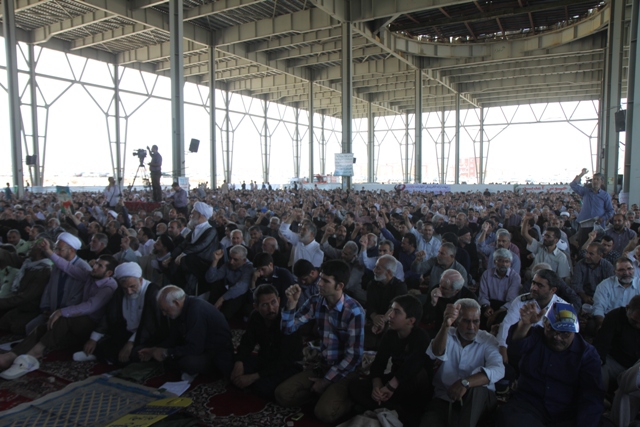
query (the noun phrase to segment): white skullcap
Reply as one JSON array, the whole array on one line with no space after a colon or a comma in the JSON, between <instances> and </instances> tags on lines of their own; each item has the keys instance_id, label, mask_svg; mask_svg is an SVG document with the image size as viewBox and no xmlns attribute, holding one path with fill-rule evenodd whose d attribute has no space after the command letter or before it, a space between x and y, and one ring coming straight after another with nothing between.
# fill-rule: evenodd
<instances>
[{"instance_id":1,"label":"white skullcap","mask_svg":"<svg viewBox=\"0 0 640 427\"><path fill-rule=\"evenodd\" d=\"M73 248L73 249L78 250L82 247L82 242L75 236L70 233L66 232L62 232L58 237L58 240L60 240L66 243Z\"/></svg>"},{"instance_id":2,"label":"white skullcap","mask_svg":"<svg viewBox=\"0 0 640 427\"><path fill-rule=\"evenodd\" d=\"M124 277L134 277L138 278L142 277L142 270L139 264L135 262L128 262L120 264L116 267L114 273L114 277L118 280Z\"/></svg>"},{"instance_id":3,"label":"white skullcap","mask_svg":"<svg viewBox=\"0 0 640 427\"><path fill-rule=\"evenodd\" d=\"M111 210L109 210L108 213L110 215L115 219L116 219L118 215L115 211Z\"/></svg>"},{"instance_id":4,"label":"white skullcap","mask_svg":"<svg viewBox=\"0 0 640 427\"><path fill-rule=\"evenodd\" d=\"M203 202L196 202L193 208L202 215L208 220L213 214L213 208L207 204Z\"/></svg>"}]
</instances>

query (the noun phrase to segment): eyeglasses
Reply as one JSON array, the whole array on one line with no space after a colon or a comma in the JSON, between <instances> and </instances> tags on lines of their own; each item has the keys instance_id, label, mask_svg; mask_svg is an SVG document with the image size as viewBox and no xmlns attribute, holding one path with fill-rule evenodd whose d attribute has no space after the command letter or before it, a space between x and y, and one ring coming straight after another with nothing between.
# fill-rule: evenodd
<instances>
[{"instance_id":1,"label":"eyeglasses","mask_svg":"<svg viewBox=\"0 0 640 427\"><path fill-rule=\"evenodd\" d=\"M567 339L571 337L572 332L560 331L558 331L552 328L548 325L546 325L545 328L545 333L546 333L552 337L559 337L563 339Z\"/></svg>"}]
</instances>

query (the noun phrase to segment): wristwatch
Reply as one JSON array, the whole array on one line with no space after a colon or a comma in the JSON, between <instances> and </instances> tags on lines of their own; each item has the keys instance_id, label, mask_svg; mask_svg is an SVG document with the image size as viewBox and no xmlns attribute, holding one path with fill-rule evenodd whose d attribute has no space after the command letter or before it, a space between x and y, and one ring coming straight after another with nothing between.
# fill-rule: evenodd
<instances>
[{"instance_id":1,"label":"wristwatch","mask_svg":"<svg viewBox=\"0 0 640 427\"><path fill-rule=\"evenodd\" d=\"M461 383L464 387L468 389L470 388L470 384L468 380L467 379L463 379L462 378Z\"/></svg>"}]
</instances>

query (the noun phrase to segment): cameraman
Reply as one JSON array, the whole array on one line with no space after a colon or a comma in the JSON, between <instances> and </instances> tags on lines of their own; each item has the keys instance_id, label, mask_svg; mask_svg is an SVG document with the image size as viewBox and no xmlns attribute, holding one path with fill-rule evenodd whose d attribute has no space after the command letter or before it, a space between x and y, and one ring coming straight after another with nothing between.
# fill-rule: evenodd
<instances>
[{"instance_id":1,"label":"cameraman","mask_svg":"<svg viewBox=\"0 0 640 427\"><path fill-rule=\"evenodd\" d=\"M153 198L154 202L161 202L163 198L162 193L160 182L161 175L162 157L159 153L157 145L153 145L151 148L147 147L151 158L151 162L149 163L149 167L152 186L152 190Z\"/></svg>"}]
</instances>

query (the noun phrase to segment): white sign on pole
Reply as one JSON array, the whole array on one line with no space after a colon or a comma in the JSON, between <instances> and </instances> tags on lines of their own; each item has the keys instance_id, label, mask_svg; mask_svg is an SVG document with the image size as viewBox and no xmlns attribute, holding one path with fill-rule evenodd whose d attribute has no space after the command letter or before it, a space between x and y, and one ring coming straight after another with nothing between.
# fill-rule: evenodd
<instances>
[{"instance_id":1,"label":"white sign on pole","mask_svg":"<svg viewBox=\"0 0 640 427\"><path fill-rule=\"evenodd\" d=\"M335 153L335 171L334 176L353 176L353 153Z\"/></svg>"}]
</instances>

